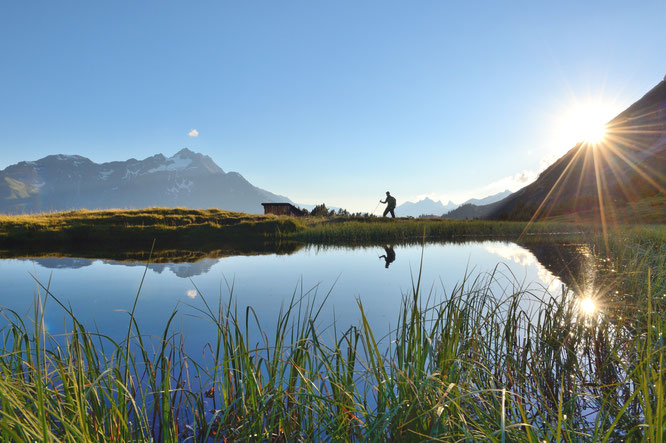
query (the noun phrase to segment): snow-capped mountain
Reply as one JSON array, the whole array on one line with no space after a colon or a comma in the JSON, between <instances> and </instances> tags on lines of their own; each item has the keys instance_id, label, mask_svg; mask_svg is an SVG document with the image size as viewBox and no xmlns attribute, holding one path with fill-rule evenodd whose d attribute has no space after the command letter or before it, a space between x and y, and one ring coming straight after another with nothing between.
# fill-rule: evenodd
<instances>
[{"instance_id":1,"label":"snow-capped mountain","mask_svg":"<svg viewBox=\"0 0 666 443\"><path fill-rule=\"evenodd\" d=\"M215 208L252 213L263 213L262 202L292 202L286 197L274 194L254 186L236 172L225 172L208 156L185 149L168 158L160 154L141 160L132 159L99 164L79 155L51 155L36 161L24 161L8 167L0 172L0 212L11 213L36 212L87 208L92 209L162 207Z\"/></svg>"}]
</instances>

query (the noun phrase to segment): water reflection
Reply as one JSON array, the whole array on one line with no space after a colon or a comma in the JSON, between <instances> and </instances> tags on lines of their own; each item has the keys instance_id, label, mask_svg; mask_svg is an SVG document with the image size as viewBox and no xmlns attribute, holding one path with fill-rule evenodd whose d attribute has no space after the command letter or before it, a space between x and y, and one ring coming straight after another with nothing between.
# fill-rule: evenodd
<instances>
[{"instance_id":1,"label":"water reflection","mask_svg":"<svg viewBox=\"0 0 666 443\"><path fill-rule=\"evenodd\" d=\"M510 261L524 267L536 267L540 280L547 284L548 290L557 290L561 282L578 294L595 294L599 292L597 278L603 264L585 244L567 244L554 242L518 244L510 242L486 241L461 243L464 245L481 245L484 250L502 260ZM157 273L170 272L181 278L188 278L208 274L221 259L228 257L264 255L288 255L297 254L304 249L319 254L325 254L329 251L346 251L369 248L373 246L298 245L300 246L279 247L267 248L259 251L245 250L241 251L227 250L219 250L199 253L191 251L170 251L148 265L149 269ZM88 258L48 256L32 258L18 258L36 264L46 269L79 269L91 266L97 262L114 266L145 267L148 257L124 260L108 257ZM396 244L382 245L383 253L377 257L384 260L384 267L387 268L396 261ZM436 245L454 245L450 243L430 243L425 247L436 247ZM414 248L418 245L401 245L400 248Z\"/></svg>"},{"instance_id":2,"label":"water reflection","mask_svg":"<svg viewBox=\"0 0 666 443\"><path fill-rule=\"evenodd\" d=\"M581 312L585 315L589 316L593 314L594 314L597 309L597 305L595 301L591 298L589 297L585 297L580 300L579 308Z\"/></svg>"},{"instance_id":3,"label":"water reflection","mask_svg":"<svg viewBox=\"0 0 666 443\"><path fill-rule=\"evenodd\" d=\"M560 280L529 250L514 243L496 243L485 244L484 247L487 251L507 260L512 261L524 267L533 266L537 268L537 272L540 279L545 285L549 291L553 291L557 289L560 284Z\"/></svg>"},{"instance_id":4,"label":"water reflection","mask_svg":"<svg viewBox=\"0 0 666 443\"><path fill-rule=\"evenodd\" d=\"M390 264L394 262L396 258L396 254L393 245L389 246L390 245L386 245L385 247L384 245L385 254L379 256L380 260L382 257L385 261L385 268L387 268L388 269Z\"/></svg>"},{"instance_id":5,"label":"water reflection","mask_svg":"<svg viewBox=\"0 0 666 443\"><path fill-rule=\"evenodd\" d=\"M359 322L358 300L368 308L368 320L377 335L383 336L394 327L405 295L410 292L423 255L422 286L433 303L446 299L465 278L482 282L488 280L491 293L501 296L526 289L535 291L523 297L525 311L535 313L544 305L540 298L561 298L563 284L573 289L577 297L599 293L592 256L587 256L573 245L544 244L519 245L507 242L485 241L461 243L427 243L423 245L383 244L357 247L335 246L305 246L288 255L283 253L205 257L197 260L149 264L136 312L144 333L161 336L164 323L176 307L183 315L179 318L190 349L199 352L216 332L215 327L201 321L201 313L218 302L228 303L232 290L240 312L252 306L264 330L274 330L277 312L295 295L329 297L320 315L322 328L328 327L335 321L340 329ZM126 331L126 312L131 308L147 264L141 260L123 261L108 259L41 257L32 259L0 259L0 278L5 284L0 287L0 305L29 316L36 285L31 273L43 283L49 282L52 294L75 311L82 321L114 338L122 339ZM45 318L54 333L62 333L63 310L49 297Z\"/></svg>"},{"instance_id":6,"label":"water reflection","mask_svg":"<svg viewBox=\"0 0 666 443\"><path fill-rule=\"evenodd\" d=\"M576 243L558 244L547 245L536 243L525 245L542 266L557 277L576 297L575 306L580 315L580 319L586 321L601 315L614 315L628 309L617 290L620 285L616 278L615 270L610 267L610 263L605 259L597 257L589 245Z\"/></svg>"},{"instance_id":7,"label":"water reflection","mask_svg":"<svg viewBox=\"0 0 666 443\"><path fill-rule=\"evenodd\" d=\"M151 251L151 245L137 245L137 249L125 248L120 249L111 244L107 249L86 247L80 244L72 245L44 245L39 249L20 249L0 250L0 260L5 259L40 258L54 262L66 258L73 259L133 261L160 263L194 262L207 258L218 258L245 255L271 255L294 254L307 245L302 243L275 241L267 242L230 242L193 245L192 249L169 249L158 245Z\"/></svg>"},{"instance_id":8,"label":"water reflection","mask_svg":"<svg viewBox=\"0 0 666 443\"><path fill-rule=\"evenodd\" d=\"M47 258L25 259L47 269L79 269L91 266L97 262L110 265L132 267L145 267L147 263L139 261L94 260L89 259L69 258ZM218 264L219 259L206 258L198 261L177 263L151 263L147 267L158 274L169 271L181 278L190 278L208 273L217 262Z\"/></svg>"}]
</instances>

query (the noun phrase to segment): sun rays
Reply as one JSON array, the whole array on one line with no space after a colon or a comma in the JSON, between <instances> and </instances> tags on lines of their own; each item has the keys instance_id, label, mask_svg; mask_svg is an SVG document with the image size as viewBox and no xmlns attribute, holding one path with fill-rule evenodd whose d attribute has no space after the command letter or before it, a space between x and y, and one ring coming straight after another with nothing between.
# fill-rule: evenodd
<instances>
[{"instance_id":1,"label":"sun rays","mask_svg":"<svg viewBox=\"0 0 666 443\"><path fill-rule=\"evenodd\" d=\"M580 142L586 143L595 146L603 141L607 132L607 128L606 123L612 118L613 106L599 101L591 101L575 102L561 117L558 126L561 133L563 141L568 141L571 145Z\"/></svg>"},{"instance_id":2,"label":"sun rays","mask_svg":"<svg viewBox=\"0 0 666 443\"><path fill-rule=\"evenodd\" d=\"M653 195L665 195L664 153L666 145L666 109L661 96L665 93L657 87L638 102L610 121L603 121L604 114L598 103L580 103L561 119L562 139L576 140L572 149L541 174L550 186L542 191L545 195L540 201L521 237L526 233L533 222L551 215L580 214L584 219L593 220L600 224L605 238L611 225L623 222L618 215L621 208L643 197Z\"/></svg>"}]
</instances>

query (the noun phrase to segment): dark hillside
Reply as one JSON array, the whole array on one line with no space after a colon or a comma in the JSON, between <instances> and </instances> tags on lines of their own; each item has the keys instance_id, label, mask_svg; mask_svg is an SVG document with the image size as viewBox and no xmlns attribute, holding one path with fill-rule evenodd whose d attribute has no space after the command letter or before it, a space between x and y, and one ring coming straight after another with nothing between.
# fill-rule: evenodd
<instances>
[{"instance_id":1,"label":"dark hillside","mask_svg":"<svg viewBox=\"0 0 666 443\"><path fill-rule=\"evenodd\" d=\"M544 171L536 181L501 201L493 208L489 208L488 218L508 220L526 220L579 212L598 214L598 219L603 222L633 222L630 207L644 198L664 197L666 184L666 81L662 81L639 100L608 123L608 133L606 139L598 145L579 143ZM666 216L662 215L662 222Z\"/></svg>"}]
</instances>

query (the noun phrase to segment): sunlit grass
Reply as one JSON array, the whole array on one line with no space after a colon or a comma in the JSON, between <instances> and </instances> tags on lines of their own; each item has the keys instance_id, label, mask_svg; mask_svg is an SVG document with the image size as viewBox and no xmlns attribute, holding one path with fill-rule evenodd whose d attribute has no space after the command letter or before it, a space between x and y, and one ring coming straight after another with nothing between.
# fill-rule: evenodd
<instances>
[{"instance_id":1,"label":"sunlit grass","mask_svg":"<svg viewBox=\"0 0 666 443\"><path fill-rule=\"evenodd\" d=\"M156 239L158 260L178 249L203 252L220 250L239 251L264 250L268 243L275 245L287 242L318 243L373 242L418 242L425 237L430 240L462 240L474 238L516 238L527 225L523 222L505 222L473 220L427 219L385 219L374 217L343 217L323 218L244 214L213 209L204 210L190 209L149 208L136 210L74 211L27 215L0 215L0 249L13 256L22 251L40 254L66 252L82 254L95 253L95 257L117 258L118 251L146 251ZM581 232L581 227L570 223L539 223L531 227L531 234L544 234ZM133 254L129 254L133 258L143 258Z\"/></svg>"}]
</instances>

